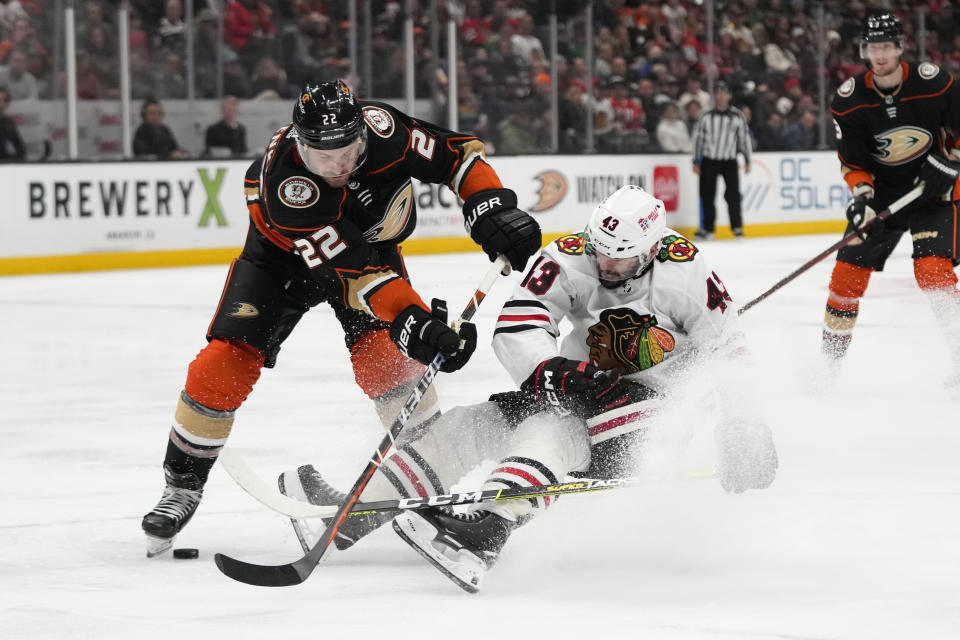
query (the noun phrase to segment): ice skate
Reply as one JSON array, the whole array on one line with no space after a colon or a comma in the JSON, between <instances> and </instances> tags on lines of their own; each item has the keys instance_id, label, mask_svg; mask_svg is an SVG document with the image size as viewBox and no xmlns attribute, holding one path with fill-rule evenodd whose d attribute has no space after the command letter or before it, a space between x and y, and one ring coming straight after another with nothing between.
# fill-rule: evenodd
<instances>
[{"instance_id":1,"label":"ice skate","mask_svg":"<svg viewBox=\"0 0 960 640\"><path fill-rule=\"evenodd\" d=\"M698 240L709 241L714 239L714 232L702 229L698 229L694 235L694 239Z\"/></svg>"},{"instance_id":2,"label":"ice skate","mask_svg":"<svg viewBox=\"0 0 960 640\"><path fill-rule=\"evenodd\" d=\"M494 564L502 548L516 524L496 514L486 511L477 511L459 515L442 509L426 509L406 512L395 518L393 526L398 535L440 571L463 589L471 593L479 592L486 570Z\"/></svg>"},{"instance_id":3,"label":"ice skate","mask_svg":"<svg viewBox=\"0 0 960 640\"><path fill-rule=\"evenodd\" d=\"M282 473L278 479L278 486L281 493L297 500L320 506L339 506L346 500L346 494L329 485L312 465L303 465L295 471ZM385 512L349 516L338 531L333 542L337 549L342 551L349 548L359 540L393 518L395 513ZM311 520L290 518L292 525L304 552L308 552L324 532L333 518L321 518L319 524L311 524Z\"/></svg>"},{"instance_id":4,"label":"ice skate","mask_svg":"<svg viewBox=\"0 0 960 640\"><path fill-rule=\"evenodd\" d=\"M170 549L176 536L194 515L202 497L202 483L194 473L175 474L169 467L164 466L166 485L159 503L142 519L142 526L147 538L147 557L153 557Z\"/></svg>"}]
</instances>

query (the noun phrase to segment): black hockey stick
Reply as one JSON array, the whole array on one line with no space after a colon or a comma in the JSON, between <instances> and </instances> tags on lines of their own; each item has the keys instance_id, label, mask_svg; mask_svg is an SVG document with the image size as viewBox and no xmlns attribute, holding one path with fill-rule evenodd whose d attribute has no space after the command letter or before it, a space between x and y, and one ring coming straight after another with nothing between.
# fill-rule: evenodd
<instances>
[{"instance_id":1,"label":"black hockey stick","mask_svg":"<svg viewBox=\"0 0 960 640\"><path fill-rule=\"evenodd\" d=\"M428 390L445 359L439 352L429 365L378 447L319 539L302 558L291 563L279 565L258 565L235 559L220 553L215 554L216 565L225 575L238 581L257 586L289 586L301 583L307 579L322 558L328 547L353 508L371 478L385 459L387 453ZM499 256L485 275L478 288L460 316L460 321L469 321L499 275L504 272L509 273L509 264L504 256Z\"/></svg>"},{"instance_id":2,"label":"black hockey stick","mask_svg":"<svg viewBox=\"0 0 960 640\"><path fill-rule=\"evenodd\" d=\"M858 231L852 231L844 236L838 241L776 283L766 291L739 308L738 314L742 314L784 286L831 254L852 242L858 235ZM882 220L887 218L906 207L919 197L922 193L924 185L921 183L889 206L888 208L877 213L875 218ZM872 220L860 231L869 229L873 222Z\"/></svg>"}]
</instances>

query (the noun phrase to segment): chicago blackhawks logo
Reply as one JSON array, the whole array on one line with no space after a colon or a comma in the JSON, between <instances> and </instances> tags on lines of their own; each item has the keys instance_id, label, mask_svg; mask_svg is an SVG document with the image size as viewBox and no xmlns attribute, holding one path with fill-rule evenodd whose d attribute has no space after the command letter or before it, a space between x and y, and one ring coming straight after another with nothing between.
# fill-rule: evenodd
<instances>
[{"instance_id":1,"label":"chicago blackhawks logo","mask_svg":"<svg viewBox=\"0 0 960 640\"><path fill-rule=\"evenodd\" d=\"M568 188L568 183L564 176L559 171L548 170L541 173L534 177L541 182L538 191L539 200L528 209L533 212L541 212L549 210L560 203L566 195Z\"/></svg>"},{"instance_id":2,"label":"chicago blackhawks logo","mask_svg":"<svg viewBox=\"0 0 960 640\"><path fill-rule=\"evenodd\" d=\"M392 116L385 110L379 107L367 106L363 108L363 117L377 135L383 138L388 138L393 134L395 125Z\"/></svg>"},{"instance_id":3,"label":"chicago blackhawks logo","mask_svg":"<svg viewBox=\"0 0 960 640\"><path fill-rule=\"evenodd\" d=\"M901 126L874 136L877 146L877 151L871 155L878 161L886 165L894 166L907 163L915 159L924 153L931 147L933 136L927 131L921 128Z\"/></svg>"},{"instance_id":4,"label":"chicago blackhawks logo","mask_svg":"<svg viewBox=\"0 0 960 640\"><path fill-rule=\"evenodd\" d=\"M583 234L574 234L570 235L564 236L555 241L556 246L561 253L572 255L579 255L583 253L585 244Z\"/></svg>"},{"instance_id":5,"label":"chicago blackhawks logo","mask_svg":"<svg viewBox=\"0 0 960 640\"><path fill-rule=\"evenodd\" d=\"M663 262L669 261L678 262L692 261L699 250L688 240L681 236L670 234L661 239L661 246L658 251L656 257L658 261Z\"/></svg>"},{"instance_id":6,"label":"chicago blackhawks logo","mask_svg":"<svg viewBox=\"0 0 960 640\"><path fill-rule=\"evenodd\" d=\"M647 314L639 315L628 307L603 311L600 315L600 322L590 327L586 341L592 363L604 370L615 369L623 375L647 369L663 361L666 354L675 348L675 338L667 331L657 326L657 317Z\"/></svg>"},{"instance_id":7,"label":"chicago blackhawks logo","mask_svg":"<svg viewBox=\"0 0 960 640\"><path fill-rule=\"evenodd\" d=\"M308 207L316 203L319 197L319 191L317 185L311 180L305 177L299 176L296 176L285 179L278 187L278 196L285 205L296 208L303 208Z\"/></svg>"}]
</instances>

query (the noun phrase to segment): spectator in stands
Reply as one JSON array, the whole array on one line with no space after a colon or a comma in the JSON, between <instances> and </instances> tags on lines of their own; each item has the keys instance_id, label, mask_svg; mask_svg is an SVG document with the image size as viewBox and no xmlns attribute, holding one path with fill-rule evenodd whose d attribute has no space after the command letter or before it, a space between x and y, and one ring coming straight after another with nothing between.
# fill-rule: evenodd
<instances>
[{"instance_id":1,"label":"spectator in stands","mask_svg":"<svg viewBox=\"0 0 960 640\"><path fill-rule=\"evenodd\" d=\"M795 122L787 126L784 130L782 136L783 149L788 150L810 150L816 148L818 138L817 125L817 116L815 111L811 110L805 110Z\"/></svg>"},{"instance_id":2,"label":"spectator in stands","mask_svg":"<svg viewBox=\"0 0 960 640\"><path fill-rule=\"evenodd\" d=\"M162 58L162 63L156 71L154 83L155 95L170 99L182 99L187 97L187 83L183 55L169 49L166 53L161 52Z\"/></svg>"},{"instance_id":3,"label":"spectator in stands","mask_svg":"<svg viewBox=\"0 0 960 640\"><path fill-rule=\"evenodd\" d=\"M0 84L5 86L10 100L18 100L37 99L39 95L36 78L27 69L27 58L24 52L17 50L13 50L8 57L8 65L0 77Z\"/></svg>"},{"instance_id":4,"label":"spectator in stands","mask_svg":"<svg viewBox=\"0 0 960 640\"><path fill-rule=\"evenodd\" d=\"M91 64L89 55L85 51L79 50L76 56L76 94L78 99L83 100L98 100L104 98L103 86L98 74L96 73ZM66 88L66 73L62 71L59 79L60 87L60 93L65 96Z\"/></svg>"},{"instance_id":5,"label":"spectator in stands","mask_svg":"<svg viewBox=\"0 0 960 640\"><path fill-rule=\"evenodd\" d=\"M144 101L141 110L141 116L142 122L138 127L135 133L133 143L133 153L136 158L148 158L165 160L185 157L185 153L178 144L173 133L164 122L164 111L159 101L153 98L149 98Z\"/></svg>"},{"instance_id":6,"label":"spectator in stands","mask_svg":"<svg viewBox=\"0 0 960 640\"><path fill-rule=\"evenodd\" d=\"M277 98L287 98L293 95L285 74L275 59L271 57L264 57L257 62L251 80L251 87L254 99Z\"/></svg>"},{"instance_id":7,"label":"spectator in stands","mask_svg":"<svg viewBox=\"0 0 960 640\"><path fill-rule=\"evenodd\" d=\"M490 25L488 20L483 17L483 7L480 0L468 0L465 10L465 16L460 26L460 33L461 41L466 48L476 49L480 49L484 47L490 34Z\"/></svg>"},{"instance_id":8,"label":"spectator in stands","mask_svg":"<svg viewBox=\"0 0 960 640\"><path fill-rule=\"evenodd\" d=\"M156 39L155 48L159 51L173 51L181 54L185 53L186 24L183 18L183 6L181 0L166 0L164 7L164 15L160 19L156 29Z\"/></svg>"},{"instance_id":9,"label":"spectator in stands","mask_svg":"<svg viewBox=\"0 0 960 640\"><path fill-rule=\"evenodd\" d=\"M91 70L96 74L103 91L103 97L119 97L119 74L117 62L116 43L109 39L111 32L102 24L94 24L88 29L87 34L88 43L85 52L89 58Z\"/></svg>"},{"instance_id":10,"label":"spectator in stands","mask_svg":"<svg viewBox=\"0 0 960 640\"><path fill-rule=\"evenodd\" d=\"M26 154L26 148L15 121L6 112L11 101L10 96L5 88L0 87L0 162L22 161Z\"/></svg>"},{"instance_id":11,"label":"spectator in stands","mask_svg":"<svg viewBox=\"0 0 960 640\"><path fill-rule=\"evenodd\" d=\"M77 49L82 50L89 50L91 43L91 31L98 28L103 29L106 35L105 42L115 44L117 42L114 28L105 15L103 6L100 0L88 0L84 3L82 12L77 29Z\"/></svg>"},{"instance_id":12,"label":"spectator in stands","mask_svg":"<svg viewBox=\"0 0 960 640\"><path fill-rule=\"evenodd\" d=\"M276 32L272 17L272 10L261 0L231 0L226 6L224 13L224 39L246 64L253 64L263 55L268 53Z\"/></svg>"},{"instance_id":13,"label":"spectator in stands","mask_svg":"<svg viewBox=\"0 0 960 640\"><path fill-rule=\"evenodd\" d=\"M19 50L25 54L27 61L27 69L37 80L39 85L45 85L49 87L49 83L41 80L42 76L49 73L50 57L46 48L40 40L28 18L16 18L9 38L0 42L0 62L7 64L7 58L12 50ZM42 87L38 87L41 91L42 96Z\"/></svg>"},{"instance_id":14,"label":"spectator in stands","mask_svg":"<svg viewBox=\"0 0 960 640\"><path fill-rule=\"evenodd\" d=\"M217 30L218 22L217 14L208 9L203 9L194 20L194 74L196 96L200 98L216 98L218 53L222 49L225 61L228 49L222 46L222 40Z\"/></svg>"},{"instance_id":15,"label":"spectator in stands","mask_svg":"<svg viewBox=\"0 0 960 640\"><path fill-rule=\"evenodd\" d=\"M560 98L558 107L559 143L561 153L582 153L584 149L584 137L582 133L586 119L586 112L584 106L585 85L581 79L575 79L570 81L564 95Z\"/></svg>"},{"instance_id":16,"label":"spectator in stands","mask_svg":"<svg viewBox=\"0 0 960 640\"><path fill-rule=\"evenodd\" d=\"M221 120L209 126L205 133L205 148L203 153L204 157L228 155L236 156L244 156L248 151L246 139L246 130L243 124L238 121L239 109L239 100L233 96L226 96L221 102Z\"/></svg>"},{"instance_id":17,"label":"spectator in stands","mask_svg":"<svg viewBox=\"0 0 960 640\"><path fill-rule=\"evenodd\" d=\"M283 28L280 37L280 48L281 64L289 82L297 87L321 77L326 77L330 75L325 66L325 62L315 45L315 40L323 36L329 29L329 18L318 12L303 12L297 16L296 21ZM375 60L388 60L384 57L375 56Z\"/></svg>"},{"instance_id":18,"label":"spectator in stands","mask_svg":"<svg viewBox=\"0 0 960 640\"><path fill-rule=\"evenodd\" d=\"M656 137L662 151L674 153L678 152L687 153L692 152L692 142L688 127L680 117L680 110L675 102L664 103L662 115L656 130Z\"/></svg>"},{"instance_id":19,"label":"spectator in stands","mask_svg":"<svg viewBox=\"0 0 960 640\"><path fill-rule=\"evenodd\" d=\"M531 15L525 13L518 20L517 32L511 38L513 51L522 64L529 66L534 58L535 53L539 53L541 57L545 57L542 43L534 34L534 21Z\"/></svg>"},{"instance_id":20,"label":"spectator in stands","mask_svg":"<svg viewBox=\"0 0 960 640\"><path fill-rule=\"evenodd\" d=\"M659 114L663 107L657 105L655 101L655 88L653 82L649 77L639 79L635 93L645 115L645 126L648 134L653 134L656 130L659 118Z\"/></svg>"},{"instance_id":21,"label":"spectator in stands","mask_svg":"<svg viewBox=\"0 0 960 640\"><path fill-rule=\"evenodd\" d=\"M784 120L780 113L775 110L768 114L765 121L756 128L756 142L758 151L775 151L783 149L783 142L782 138L784 126Z\"/></svg>"},{"instance_id":22,"label":"spectator in stands","mask_svg":"<svg viewBox=\"0 0 960 640\"><path fill-rule=\"evenodd\" d=\"M620 148L624 152L641 152L648 142L648 138L644 123L645 115L639 102L630 96L626 80L620 76L610 76L608 80L610 95L609 102L613 114L614 126L621 140Z\"/></svg>"},{"instance_id":23,"label":"spectator in stands","mask_svg":"<svg viewBox=\"0 0 960 640\"><path fill-rule=\"evenodd\" d=\"M685 82L685 89L679 98L679 104L682 109L693 99L700 103L701 108L706 109L710 109L713 105L713 101L709 93L702 88L701 78L697 74L687 75Z\"/></svg>"},{"instance_id":24,"label":"spectator in stands","mask_svg":"<svg viewBox=\"0 0 960 640\"><path fill-rule=\"evenodd\" d=\"M143 100L154 95L154 81L152 71L152 64L149 53L144 47L136 47L130 49L130 89L131 99L136 100Z\"/></svg>"},{"instance_id":25,"label":"spectator in stands","mask_svg":"<svg viewBox=\"0 0 960 640\"><path fill-rule=\"evenodd\" d=\"M695 101L691 101L684 107L684 121L691 129L699 118L703 110L699 102Z\"/></svg>"},{"instance_id":26,"label":"spectator in stands","mask_svg":"<svg viewBox=\"0 0 960 640\"><path fill-rule=\"evenodd\" d=\"M224 93L227 95L234 95L241 99L246 99L252 96L251 82L249 73L244 67L238 56L230 48L225 48L223 53L224 59Z\"/></svg>"},{"instance_id":27,"label":"spectator in stands","mask_svg":"<svg viewBox=\"0 0 960 640\"><path fill-rule=\"evenodd\" d=\"M540 114L536 113L535 107L531 102L523 101L512 105L510 114L499 125L499 143L497 147L497 154L518 155L540 153L546 149L542 146L541 129L541 123L537 120Z\"/></svg>"}]
</instances>

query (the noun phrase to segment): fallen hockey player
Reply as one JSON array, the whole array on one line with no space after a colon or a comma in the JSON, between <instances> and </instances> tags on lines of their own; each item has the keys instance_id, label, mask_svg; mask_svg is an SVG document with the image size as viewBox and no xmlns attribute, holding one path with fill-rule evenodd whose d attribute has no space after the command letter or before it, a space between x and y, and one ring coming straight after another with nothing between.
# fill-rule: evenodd
<instances>
[{"instance_id":1,"label":"fallen hockey player","mask_svg":"<svg viewBox=\"0 0 960 640\"><path fill-rule=\"evenodd\" d=\"M426 427L403 433L394 450L360 496L364 502L444 493L483 460L499 460L482 485L483 489L532 487L560 483L568 474L599 478L630 474L637 468L646 430L662 407L666 395L696 367L709 367L713 389L723 389L714 432L719 482L728 493L768 487L774 479L778 463L771 433L745 389L733 386L745 377L733 373L750 366L731 296L696 246L666 226L663 203L636 186L626 186L616 191L593 211L584 233L566 236L546 247L500 312L493 339L494 351L519 386L519 391L495 394L488 402L452 409ZM351 516L340 529L334 543L341 551L392 518L397 534L464 590L476 592L513 530L550 506L551 496L534 499L480 504L462 514L441 508ZM281 492L313 504L340 504L346 496L332 488L310 464L280 475ZM294 520L294 527L306 549L319 534L306 521ZM565 319L573 326L558 345L560 320Z\"/></svg>"}]
</instances>

